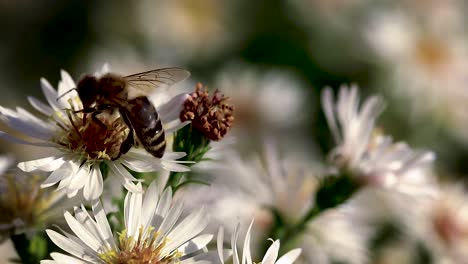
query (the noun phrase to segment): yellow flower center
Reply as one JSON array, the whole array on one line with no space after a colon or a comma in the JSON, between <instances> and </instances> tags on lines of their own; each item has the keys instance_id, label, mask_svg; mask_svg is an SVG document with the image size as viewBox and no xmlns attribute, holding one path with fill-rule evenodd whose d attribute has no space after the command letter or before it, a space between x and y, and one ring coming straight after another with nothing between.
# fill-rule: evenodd
<instances>
[{"instance_id":1,"label":"yellow flower center","mask_svg":"<svg viewBox=\"0 0 468 264\"><path fill-rule=\"evenodd\" d=\"M70 110L67 116L62 118L62 122L56 122L65 132L61 138L54 140L59 144L65 147L75 153L80 153L88 159L99 160L113 160L117 159L123 154L129 150L121 147L130 132L128 127L120 116L117 111L109 112L103 112L96 115L89 113L85 114L81 113L74 113Z\"/></svg>"},{"instance_id":2,"label":"yellow flower center","mask_svg":"<svg viewBox=\"0 0 468 264\"><path fill-rule=\"evenodd\" d=\"M159 241L159 233L152 230L147 231L146 236L143 228L140 228L138 238L128 237L125 229L119 236L119 250L110 250L100 255L100 258L107 264L166 264L179 262L180 254L178 251L168 254L166 254L163 250L167 242L167 238L164 238L163 241Z\"/></svg>"}]
</instances>

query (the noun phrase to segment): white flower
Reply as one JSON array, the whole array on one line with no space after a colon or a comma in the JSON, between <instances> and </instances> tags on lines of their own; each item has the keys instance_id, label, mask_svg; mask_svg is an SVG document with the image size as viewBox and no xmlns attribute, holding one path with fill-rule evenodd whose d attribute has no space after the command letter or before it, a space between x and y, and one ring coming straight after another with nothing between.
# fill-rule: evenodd
<instances>
[{"instance_id":1,"label":"white flower","mask_svg":"<svg viewBox=\"0 0 468 264\"><path fill-rule=\"evenodd\" d=\"M256 220L254 226L255 234L263 234L253 237L252 249L255 253L262 244L265 234L270 231L277 215L286 223L292 224L302 218L313 206L315 191L318 185L318 181L313 172L309 167L310 161L302 162L291 157L282 160L273 145L269 141L266 145L264 156L258 156L241 158L238 153L225 153L223 161L219 161L214 167L200 169L200 171L213 176L213 183L208 187L193 187L183 194L189 204L194 207L205 203L214 221L210 230L214 232L219 224L223 225L231 235L237 223L248 224L254 216Z\"/></svg>"},{"instance_id":2,"label":"white flower","mask_svg":"<svg viewBox=\"0 0 468 264\"><path fill-rule=\"evenodd\" d=\"M280 241L276 239L268 249L262 259L259 263L266 264L289 264L294 263L301 253L302 250L298 248L292 250L288 252L278 259L279 250L280 246ZM253 223L253 219L246 233L243 245L242 255L240 256L237 249L237 242L239 234L239 226L238 224L231 238L231 244L233 256L233 263L236 264L242 263L243 264L251 264L257 262L253 262L250 249L250 245L251 231ZM224 232L223 228L220 228L217 239L218 243L219 258L223 264L225 263L224 259L225 259L224 255L221 250L222 250L222 243L224 240Z\"/></svg>"},{"instance_id":3,"label":"white flower","mask_svg":"<svg viewBox=\"0 0 468 264\"><path fill-rule=\"evenodd\" d=\"M383 81L390 81L391 92L399 97L408 108L403 108L404 114L414 118L427 115L444 125L449 125L450 131L467 142L468 129L466 125L468 121L466 102L468 95L466 91L466 77L468 73L468 49L465 44L468 39L465 17L463 11L467 6L458 6L464 1L431 1L435 3L424 5L417 4L418 9L426 10L427 6L435 6L432 10L426 13L422 18L405 10L380 12L371 17L365 33L368 43L385 65L386 72L390 69L389 79Z\"/></svg>"},{"instance_id":4,"label":"white flower","mask_svg":"<svg viewBox=\"0 0 468 264\"><path fill-rule=\"evenodd\" d=\"M12 162L12 158L4 156L0 158L0 170L3 171L0 176L0 211L2 212L0 216L0 241L13 234L18 234L25 233L29 235L54 224L61 224L63 211L78 203L77 199L63 199L66 194L62 191L56 191L41 189L40 184L46 177L45 172L38 172L26 173L16 168L4 172Z\"/></svg>"},{"instance_id":5,"label":"white flower","mask_svg":"<svg viewBox=\"0 0 468 264\"><path fill-rule=\"evenodd\" d=\"M468 257L468 196L462 185L442 185L432 197L414 202L407 205L412 212L413 217L409 218L405 217L407 228L412 235L427 245L430 251L436 259L446 259L451 260L446 263L464 263Z\"/></svg>"},{"instance_id":6,"label":"white flower","mask_svg":"<svg viewBox=\"0 0 468 264\"><path fill-rule=\"evenodd\" d=\"M430 165L435 155L431 152L420 152L414 151L403 142L393 143L391 137L377 134L374 126L376 119L383 109L383 103L379 97L374 96L364 101L363 106L359 108L359 99L357 86L346 87L341 86L336 103L333 97L332 89L326 88L322 94L322 106L334 139L337 145L332 151L330 157L336 167L352 172L360 181L368 184L387 187L393 186L399 183L405 175L414 175L407 172Z\"/></svg>"},{"instance_id":7,"label":"white flower","mask_svg":"<svg viewBox=\"0 0 468 264\"><path fill-rule=\"evenodd\" d=\"M357 226L350 214L341 208L326 211L308 223L301 242L302 247L305 249L303 257L307 263L322 264L326 264L338 262L344 262L354 264L366 263L367 257L367 247L366 243L369 236L368 231L360 226Z\"/></svg>"},{"instance_id":8,"label":"white flower","mask_svg":"<svg viewBox=\"0 0 468 264\"><path fill-rule=\"evenodd\" d=\"M149 46L156 46L150 50L154 54L147 54L156 58L160 61L179 61L194 60L197 62L212 58L229 48L234 46L239 39L242 27L238 25L243 22L234 15L240 6L236 1L232 2L220 2L215 0L197 1L175 1L165 0L156 2L145 0L138 3L135 10L140 32ZM170 50L172 52L164 52Z\"/></svg>"},{"instance_id":9,"label":"white flower","mask_svg":"<svg viewBox=\"0 0 468 264\"><path fill-rule=\"evenodd\" d=\"M307 104L306 99L308 95L299 78L291 72L284 70L264 70L251 66L243 64L231 64L220 72L213 87L220 90L230 97L235 109L235 124L232 131L241 138L251 138L253 134L263 133L268 132L269 135L274 134L278 139L282 136L289 142L296 138L295 135L305 130L299 129L307 125L308 112L304 110ZM239 139L239 143L244 142Z\"/></svg>"},{"instance_id":10,"label":"white flower","mask_svg":"<svg viewBox=\"0 0 468 264\"><path fill-rule=\"evenodd\" d=\"M104 113L98 115L99 123L88 114L85 119L83 113L75 113L71 111L82 110L82 105L75 90L76 85L67 72L61 71L62 80L58 83L58 90L54 89L45 79L41 79L41 87L49 105L45 104L33 97L27 97L32 106L42 114L43 118L38 118L22 108L18 107L14 110L6 108L0 106L0 117L9 127L36 140L26 141L0 131L0 136L16 143L55 148L59 150L59 154L41 159L19 163L18 167L27 172L38 170L52 172L41 186L48 187L59 183L57 190L65 189L68 197L74 197L81 189L86 200L94 200L101 195L103 187L103 176L100 169L101 164L106 164L113 176L118 178L121 183L127 190L135 192L142 191L132 182L137 181L127 170L124 166L134 171L139 172L157 171L163 169L175 171L188 171L187 167L177 163L175 160L183 156L183 153L174 153L167 151L161 159L156 158L141 149L132 148L127 154L120 156L120 146L130 131L119 115ZM177 118L174 114L182 105L187 96L186 94L181 94L174 97L163 105L156 105L163 124L171 124L165 127L166 135L181 127L180 122L173 121Z\"/></svg>"},{"instance_id":11,"label":"white flower","mask_svg":"<svg viewBox=\"0 0 468 264\"><path fill-rule=\"evenodd\" d=\"M181 220L179 218L183 210L183 204L172 200L172 191L169 187L163 191L161 187L157 185L155 180L149 187L145 195L141 193L128 193L125 199L124 210L125 230L111 230L105 211L99 201L94 201L92 205L92 217L83 206L75 209L74 216L69 212L65 212L64 216L73 234L63 231L63 234L49 229L46 231L51 240L58 246L67 252L70 256L58 253L52 253L51 257L55 260L45 260L40 263L67 263L180 263L208 263L216 261L219 255L215 252L204 252L205 246L209 243L213 236L200 234L207 224L208 218L206 212L203 208L192 213ZM114 236L118 237L116 242Z\"/></svg>"}]
</instances>

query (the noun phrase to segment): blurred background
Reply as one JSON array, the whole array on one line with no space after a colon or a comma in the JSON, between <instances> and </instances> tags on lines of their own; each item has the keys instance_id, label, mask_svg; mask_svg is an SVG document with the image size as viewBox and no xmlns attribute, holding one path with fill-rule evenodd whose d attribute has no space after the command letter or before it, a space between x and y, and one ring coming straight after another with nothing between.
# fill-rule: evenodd
<instances>
[{"instance_id":1,"label":"blurred background","mask_svg":"<svg viewBox=\"0 0 468 264\"><path fill-rule=\"evenodd\" d=\"M82 74L96 71L106 62L112 70L125 75L159 67L177 66L189 69L192 73L191 81L183 84L188 87L199 81L232 97L236 105L236 128L247 135L239 144L247 146L258 146L258 139L266 135L275 137L282 145L299 153L310 152L321 155L330 149L331 139L320 109L319 94L323 87L330 86L336 89L342 84L357 83L364 94L380 94L385 97L387 108L379 123L385 131L399 140L404 139L414 146L437 151L440 168L452 175L464 175L468 167L464 161L467 156L468 130L466 97L467 67L465 1L408 0L376 1L363 0L219 1L214 0L194 1L89 1L24 0L20 1L0 1L0 22L3 26L3 40L0 44L1 105L8 107L20 106L28 108L25 96L30 95L42 98L39 81L42 76L55 86L60 77L59 70L64 68L77 80ZM34 151L18 154L23 159L34 158ZM2 152L16 151L13 146L2 144Z\"/></svg>"},{"instance_id":2,"label":"blurred background","mask_svg":"<svg viewBox=\"0 0 468 264\"><path fill-rule=\"evenodd\" d=\"M233 134L237 138L235 146L242 152L259 151L266 136L273 140L280 149L292 154L323 161L333 144L320 104L320 91L328 85L337 90L341 84L358 84L362 95L380 94L385 100L387 106L377 125L397 141L406 141L415 148L434 150L437 156L436 168L441 178L464 179L468 171L468 25L466 20L467 2L454 0L292 0L288 1L272 0L249 1L245 0L160 1L144 0L137 1L25 0L14 1L0 0L0 20L3 36L0 46L0 105L11 108L19 106L30 110L26 96L43 97L38 80L43 76L55 87L60 77L60 70L65 69L76 81L85 73L96 72L107 62L111 70L125 75L161 67L183 67L193 72L190 80L179 85L186 91L192 90L197 82L202 82L211 89L219 89L233 100L236 110L236 119ZM20 161L39 157L38 149L1 142L0 149L2 153L13 152Z\"/></svg>"}]
</instances>

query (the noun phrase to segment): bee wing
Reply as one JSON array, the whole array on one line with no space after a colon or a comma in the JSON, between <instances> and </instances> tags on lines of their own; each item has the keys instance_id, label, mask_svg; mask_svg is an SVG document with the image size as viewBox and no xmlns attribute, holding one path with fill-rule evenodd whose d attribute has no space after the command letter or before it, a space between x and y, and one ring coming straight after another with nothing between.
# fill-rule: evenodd
<instances>
[{"instance_id":1,"label":"bee wing","mask_svg":"<svg viewBox=\"0 0 468 264\"><path fill-rule=\"evenodd\" d=\"M162 68L140 73L129 75L124 77L127 82L129 89L129 97L145 96L151 93L153 89L165 87L169 87L177 83L186 79L190 76L190 72L184 69L180 68Z\"/></svg>"}]
</instances>

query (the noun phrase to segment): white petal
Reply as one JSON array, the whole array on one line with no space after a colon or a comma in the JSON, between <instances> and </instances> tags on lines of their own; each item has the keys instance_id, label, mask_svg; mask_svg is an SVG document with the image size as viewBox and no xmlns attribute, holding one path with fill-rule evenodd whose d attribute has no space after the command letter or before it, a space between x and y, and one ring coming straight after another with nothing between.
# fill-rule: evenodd
<instances>
[{"instance_id":1,"label":"white petal","mask_svg":"<svg viewBox=\"0 0 468 264\"><path fill-rule=\"evenodd\" d=\"M53 143L41 142L31 142L20 139L2 131L0 131L0 137L6 140L7 141L17 144L29 145L41 147L53 147L57 146L57 145Z\"/></svg>"},{"instance_id":2,"label":"white petal","mask_svg":"<svg viewBox=\"0 0 468 264\"><path fill-rule=\"evenodd\" d=\"M186 121L182 122L178 121L180 122L172 122L167 124L164 128L166 135L169 135L173 133L191 123L191 121Z\"/></svg>"},{"instance_id":3,"label":"white petal","mask_svg":"<svg viewBox=\"0 0 468 264\"><path fill-rule=\"evenodd\" d=\"M93 213L97 224L101 233L101 237L113 248L117 248L114 239L109 223L106 216L106 213L100 201L98 199L93 202L92 207Z\"/></svg>"},{"instance_id":4,"label":"white petal","mask_svg":"<svg viewBox=\"0 0 468 264\"><path fill-rule=\"evenodd\" d=\"M248 263L246 264L252 264L252 258L250 248L251 231L254 221L254 219L253 218L246 233L246 235L244 241L243 253L242 260L242 264ZM275 259L276 261L276 258Z\"/></svg>"},{"instance_id":5,"label":"white petal","mask_svg":"<svg viewBox=\"0 0 468 264\"><path fill-rule=\"evenodd\" d=\"M169 186L163 193L160 198L155 212L155 217L157 218L153 218L153 221L152 226L153 226L159 230L160 230L160 226L163 220L167 218L167 216L168 212L171 207L172 199L172 190Z\"/></svg>"},{"instance_id":6,"label":"white petal","mask_svg":"<svg viewBox=\"0 0 468 264\"><path fill-rule=\"evenodd\" d=\"M167 123L173 120L179 119L179 116L182 109L184 103L189 96L189 95L185 93L174 96L169 102L168 102L158 107L158 112L160 115L163 122L163 123Z\"/></svg>"},{"instance_id":7,"label":"white petal","mask_svg":"<svg viewBox=\"0 0 468 264\"><path fill-rule=\"evenodd\" d=\"M162 167L160 159L156 158L149 154L134 150L130 150L127 154L122 157L121 160L122 164L126 166L132 170L138 172L149 172L161 170Z\"/></svg>"},{"instance_id":8,"label":"white petal","mask_svg":"<svg viewBox=\"0 0 468 264\"><path fill-rule=\"evenodd\" d=\"M237 225L232 236L231 237L231 245L233 252L233 264L240 264L237 248L237 242L239 233L239 229L240 225L238 223Z\"/></svg>"},{"instance_id":9,"label":"white petal","mask_svg":"<svg viewBox=\"0 0 468 264\"><path fill-rule=\"evenodd\" d=\"M175 161L167 161L163 159L162 161L161 159L161 164L164 169L169 171L180 172L185 172L190 171L190 168L188 166L178 163Z\"/></svg>"},{"instance_id":10,"label":"white petal","mask_svg":"<svg viewBox=\"0 0 468 264\"><path fill-rule=\"evenodd\" d=\"M51 156L53 157L49 157L25 162L20 162L17 167L26 172L30 172L34 170L49 171L54 171L60 168L65 162L62 158L57 158L59 157Z\"/></svg>"},{"instance_id":11,"label":"white petal","mask_svg":"<svg viewBox=\"0 0 468 264\"><path fill-rule=\"evenodd\" d=\"M66 164L61 163L64 164L59 168L52 172L47 178L41 185L42 188L46 188L54 185L58 182L68 177L70 177L74 176L74 171L69 163L64 163Z\"/></svg>"},{"instance_id":12,"label":"white petal","mask_svg":"<svg viewBox=\"0 0 468 264\"><path fill-rule=\"evenodd\" d=\"M14 161L14 158L10 156L6 155L2 156L0 156L0 175L1 175L11 166Z\"/></svg>"},{"instance_id":13,"label":"white petal","mask_svg":"<svg viewBox=\"0 0 468 264\"><path fill-rule=\"evenodd\" d=\"M203 253L194 255L194 256L189 258L181 260L181 264L202 264L208 263L206 264L215 263L219 263L219 261L217 253L213 251ZM230 251L228 250L224 250L225 255L230 255Z\"/></svg>"},{"instance_id":14,"label":"white petal","mask_svg":"<svg viewBox=\"0 0 468 264\"><path fill-rule=\"evenodd\" d=\"M225 227L221 226L218 231L217 240L217 247L218 255L220 262L224 264L225 260L226 260L224 256L223 248L224 238L224 228Z\"/></svg>"},{"instance_id":15,"label":"white petal","mask_svg":"<svg viewBox=\"0 0 468 264\"><path fill-rule=\"evenodd\" d=\"M334 105L333 93L330 87L326 87L323 91L321 97L321 101L323 110L328 124L333 135L334 139L337 144L342 141L341 140L341 136L339 132L338 126L335 118Z\"/></svg>"},{"instance_id":16,"label":"white petal","mask_svg":"<svg viewBox=\"0 0 468 264\"><path fill-rule=\"evenodd\" d=\"M52 126L47 122L43 120L39 119L23 109L18 107L17 112L0 106L0 112L2 120L10 127L15 130L31 137L36 138L47 140L53 136L55 132L55 127Z\"/></svg>"},{"instance_id":17,"label":"white petal","mask_svg":"<svg viewBox=\"0 0 468 264\"><path fill-rule=\"evenodd\" d=\"M142 188L136 185L131 181L133 180L137 180L121 165L114 162L106 162L109 168L111 175L117 178L121 183L128 191L137 193L142 192Z\"/></svg>"},{"instance_id":18,"label":"white petal","mask_svg":"<svg viewBox=\"0 0 468 264\"><path fill-rule=\"evenodd\" d=\"M186 255L194 252L199 250L203 248L212 240L213 236L212 234L204 234L196 237L192 239L188 242L179 247L178 250Z\"/></svg>"},{"instance_id":19,"label":"white petal","mask_svg":"<svg viewBox=\"0 0 468 264\"><path fill-rule=\"evenodd\" d=\"M47 116L49 116L53 115L54 111L51 107L43 103L39 100L32 96L28 96L27 98L30 104L37 110Z\"/></svg>"},{"instance_id":20,"label":"white petal","mask_svg":"<svg viewBox=\"0 0 468 264\"><path fill-rule=\"evenodd\" d=\"M84 198L89 201L97 199L100 197L103 191L103 180L101 172L98 166L95 166L98 168L92 168L90 173L88 176L88 183L84 186L83 193Z\"/></svg>"},{"instance_id":21,"label":"white petal","mask_svg":"<svg viewBox=\"0 0 468 264\"><path fill-rule=\"evenodd\" d=\"M303 250L299 248L290 251L281 257L276 263L277 264L290 264L292 263L298 258L302 251Z\"/></svg>"},{"instance_id":22,"label":"white petal","mask_svg":"<svg viewBox=\"0 0 468 264\"><path fill-rule=\"evenodd\" d=\"M169 241L165 249L167 252L171 252L197 235L203 231L207 224L207 214L205 209L201 207L201 209L197 211L190 214L177 225L168 235Z\"/></svg>"},{"instance_id":23,"label":"white petal","mask_svg":"<svg viewBox=\"0 0 468 264\"><path fill-rule=\"evenodd\" d=\"M59 253L55 253L55 252L50 254L54 261L53 263L57 263L60 264L64 263L71 264L85 264L90 263L79 259L69 256ZM43 263L42 260L41 263Z\"/></svg>"},{"instance_id":24,"label":"white petal","mask_svg":"<svg viewBox=\"0 0 468 264\"><path fill-rule=\"evenodd\" d=\"M278 253L280 245L279 239L273 242L273 243L269 248L265 254L261 263L264 264L274 264L278 256Z\"/></svg>"},{"instance_id":25,"label":"white petal","mask_svg":"<svg viewBox=\"0 0 468 264\"><path fill-rule=\"evenodd\" d=\"M128 193L124 203L124 210L125 214L124 216L125 224L127 231L127 236L136 239L138 238L138 234L140 226L141 213L142 205L142 193ZM141 183L138 183L139 187L141 187Z\"/></svg>"},{"instance_id":26,"label":"white petal","mask_svg":"<svg viewBox=\"0 0 468 264\"><path fill-rule=\"evenodd\" d=\"M88 167L86 166L79 167L79 165L75 163L70 163L71 167L73 167L74 172L72 177L71 178L70 182L67 187L70 190L78 190L83 188L84 185L85 187L90 180L91 176L91 172L90 172ZM86 199L87 195L85 195L85 199L89 201L89 199Z\"/></svg>"},{"instance_id":27,"label":"white petal","mask_svg":"<svg viewBox=\"0 0 468 264\"><path fill-rule=\"evenodd\" d=\"M182 213L183 209L183 204L181 203L177 203L173 206L171 206L167 214L162 220L161 224L159 226L158 231L161 235L157 237L156 243L158 243L162 242L165 237L170 235L171 234L167 235L173 228ZM170 248L166 246L167 253L172 252L175 248L179 247L182 243L179 244L174 246L175 247ZM173 240L173 236L169 239Z\"/></svg>"},{"instance_id":28,"label":"white petal","mask_svg":"<svg viewBox=\"0 0 468 264\"><path fill-rule=\"evenodd\" d=\"M68 225L78 238L79 238L88 246L96 252L100 252L99 251L103 245L102 241L100 241L98 234L94 234L89 231L92 231L86 228L73 217L69 212L65 212L64 216Z\"/></svg>"},{"instance_id":29,"label":"white petal","mask_svg":"<svg viewBox=\"0 0 468 264\"><path fill-rule=\"evenodd\" d=\"M141 223L145 226L150 226L157 206L159 194L160 194L158 188L157 181L153 181L148 188L145 193L145 196L143 201Z\"/></svg>"},{"instance_id":30,"label":"white petal","mask_svg":"<svg viewBox=\"0 0 468 264\"><path fill-rule=\"evenodd\" d=\"M90 256L95 255L95 253L90 252L79 244L55 231L48 229L47 228L46 232L50 239L59 247L65 251L77 257L88 261L93 261L94 259Z\"/></svg>"},{"instance_id":31,"label":"white petal","mask_svg":"<svg viewBox=\"0 0 468 264\"><path fill-rule=\"evenodd\" d=\"M63 88L65 90L58 90L58 93L61 94L70 90L76 87L76 85L73 79L69 74L67 71L63 70L60 71L61 75L61 78L64 85Z\"/></svg>"},{"instance_id":32,"label":"white petal","mask_svg":"<svg viewBox=\"0 0 468 264\"><path fill-rule=\"evenodd\" d=\"M40 82L42 90L45 96L47 101L52 108L56 111L60 111L60 110L65 108L65 106L60 104L57 101L57 96L58 98L57 92L47 80L43 78L41 78Z\"/></svg>"}]
</instances>

